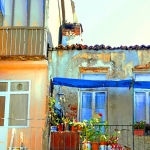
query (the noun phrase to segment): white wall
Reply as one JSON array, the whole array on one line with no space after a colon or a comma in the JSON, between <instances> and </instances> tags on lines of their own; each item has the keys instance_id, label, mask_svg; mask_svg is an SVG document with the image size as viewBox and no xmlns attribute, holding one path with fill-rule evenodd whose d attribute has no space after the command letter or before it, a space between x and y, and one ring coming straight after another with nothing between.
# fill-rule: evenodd
<instances>
[{"instance_id":1,"label":"white wall","mask_svg":"<svg viewBox=\"0 0 150 150\"><path fill-rule=\"evenodd\" d=\"M59 28L62 24L62 15L61 0L57 1L58 0L50 0L49 2L49 6L48 23L48 27L49 31L48 38L49 36L48 41L49 42L51 47L55 47L58 46L59 38ZM71 2L70 0L65 0L64 2L65 8L65 20L68 22L73 23L73 16ZM59 5L58 3L59 1ZM50 38L51 37L53 38Z\"/></svg>"}]
</instances>

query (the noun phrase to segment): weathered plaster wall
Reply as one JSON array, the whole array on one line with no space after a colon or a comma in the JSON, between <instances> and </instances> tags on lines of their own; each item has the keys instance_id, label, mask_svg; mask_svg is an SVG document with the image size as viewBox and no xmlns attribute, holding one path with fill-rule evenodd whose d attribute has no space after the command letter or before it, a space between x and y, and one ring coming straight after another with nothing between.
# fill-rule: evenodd
<instances>
[{"instance_id":1,"label":"weathered plaster wall","mask_svg":"<svg viewBox=\"0 0 150 150\"><path fill-rule=\"evenodd\" d=\"M132 69L135 66L141 64L147 64L149 61L150 51L146 50L111 50L97 50L99 51L91 50L65 50L59 51L50 51L49 54L49 76L54 77L80 78L81 74L79 70L79 67L109 67L109 70L106 75L107 75L107 79L127 79L132 77L133 76ZM132 119L132 91L126 88L109 88L107 89L108 93L108 120L110 124L127 124L131 123ZM68 104L76 104L77 106L78 100L78 89L74 88L63 87L63 92L65 93L66 99L66 109L68 109ZM57 88L56 86L56 90L57 92Z\"/></svg>"}]
</instances>

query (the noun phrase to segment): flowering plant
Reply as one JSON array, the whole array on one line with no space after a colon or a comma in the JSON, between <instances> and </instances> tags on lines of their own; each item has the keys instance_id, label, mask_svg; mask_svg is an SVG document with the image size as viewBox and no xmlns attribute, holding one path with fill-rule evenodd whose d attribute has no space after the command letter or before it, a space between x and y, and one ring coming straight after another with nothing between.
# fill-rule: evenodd
<instances>
[{"instance_id":1,"label":"flowering plant","mask_svg":"<svg viewBox=\"0 0 150 150\"><path fill-rule=\"evenodd\" d=\"M138 121L134 122L134 129L144 129L146 125L146 121L140 120L142 121L136 122Z\"/></svg>"},{"instance_id":2,"label":"flowering plant","mask_svg":"<svg viewBox=\"0 0 150 150\"><path fill-rule=\"evenodd\" d=\"M82 137L84 137L84 140L89 141L99 141L100 135L102 134L101 131L101 127L103 126L98 126L103 124L101 124L102 122L102 118L101 120L102 115L101 113L97 115L100 117L96 118L97 117L91 118L91 119L87 121L88 120L84 120L83 122L85 125L82 131Z\"/></svg>"}]
</instances>

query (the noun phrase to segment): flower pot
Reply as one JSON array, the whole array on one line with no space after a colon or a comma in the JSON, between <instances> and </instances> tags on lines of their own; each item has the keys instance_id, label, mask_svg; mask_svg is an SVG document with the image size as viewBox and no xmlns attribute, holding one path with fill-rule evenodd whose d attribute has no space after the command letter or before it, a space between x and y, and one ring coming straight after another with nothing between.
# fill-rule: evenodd
<instances>
[{"instance_id":1,"label":"flower pot","mask_svg":"<svg viewBox=\"0 0 150 150\"><path fill-rule=\"evenodd\" d=\"M70 131L70 125L67 123L65 123L64 126L64 131Z\"/></svg>"},{"instance_id":2,"label":"flower pot","mask_svg":"<svg viewBox=\"0 0 150 150\"><path fill-rule=\"evenodd\" d=\"M50 131L53 132L57 132L57 126L51 126L51 127Z\"/></svg>"},{"instance_id":3,"label":"flower pot","mask_svg":"<svg viewBox=\"0 0 150 150\"><path fill-rule=\"evenodd\" d=\"M134 129L134 135L139 136L144 136L144 129Z\"/></svg>"},{"instance_id":4,"label":"flower pot","mask_svg":"<svg viewBox=\"0 0 150 150\"><path fill-rule=\"evenodd\" d=\"M99 143L100 147L99 145L99 150L107 150L108 149L107 144L106 142L102 141Z\"/></svg>"},{"instance_id":5,"label":"flower pot","mask_svg":"<svg viewBox=\"0 0 150 150\"><path fill-rule=\"evenodd\" d=\"M77 129L80 133L82 131L82 127L81 126L77 126Z\"/></svg>"},{"instance_id":6,"label":"flower pot","mask_svg":"<svg viewBox=\"0 0 150 150\"><path fill-rule=\"evenodd\" d=\"M99 150L99 143L97 142L92 142L91 146L92 144L92 150Z\"/></svg>"},{"instance_id":7,"label":"flower pot","mask_svg":"<svg viewBox=\"0 0 150 150\"><path fill-rule=\"evenodd\" d=\"M71 131L77 131L77 126L71 126Z\"/></svg>"},{"instance_id":8,"label":"flower pot","mask_svg":"<svg viewBox=\"0 0 150 150\"><path fill-rule=\"evenodd\" d=\"M87 142L82 142L82 150L91 150L91 142L89 141L85 141Z\"/></svg>"},{"instance_id":9,"label":"flower pot","mask_svg":"<svg viewBox=\"0 0 150 150\"><path fill-rule=\"evenodd\" d=\"M63 131L63 124L60 124L58 125L57 126L58 131Z\"/></svg>"}]
</instances>

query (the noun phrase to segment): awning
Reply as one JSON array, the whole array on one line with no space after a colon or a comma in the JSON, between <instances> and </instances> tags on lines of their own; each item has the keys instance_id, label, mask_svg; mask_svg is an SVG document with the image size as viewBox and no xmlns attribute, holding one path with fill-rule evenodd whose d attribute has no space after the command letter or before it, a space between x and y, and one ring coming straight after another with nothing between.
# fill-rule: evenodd
<instances>
[{"instance_id":1,"label":"awning","mask_svg":"<svg viewBox=\"0 0 150 150\"><path fill-rule=\"evenodd\" d=\"M4 16L4 0L0 0L0 11Z\"/></svg>"},{"instance_id":2,"label":"awning","mask_svg":"<svg viewBox=\"0 0 150 150\"><path fill-rule=\"evenodd\" d=\"M122 80L118 81L110 80L88 80L80 79L66 78L54 77L52 83L55 85L66 86L70 87L83 88L90 88L107 87L125 87L129 88L133 87L134 88L139 88L150 89L150 82L144 81L137 81L133 82L133 80Z\"/></svg>"}]
</instances>

